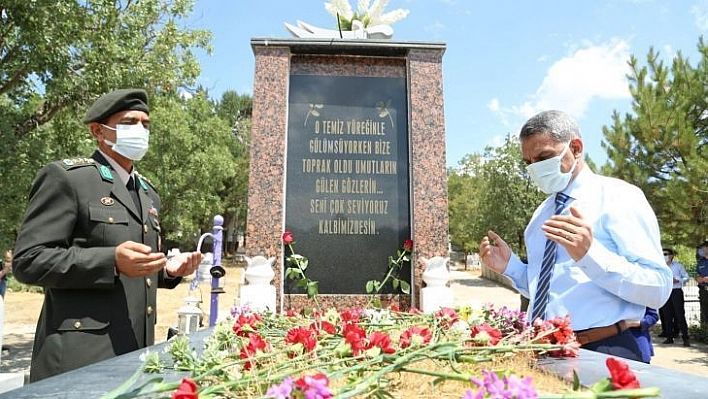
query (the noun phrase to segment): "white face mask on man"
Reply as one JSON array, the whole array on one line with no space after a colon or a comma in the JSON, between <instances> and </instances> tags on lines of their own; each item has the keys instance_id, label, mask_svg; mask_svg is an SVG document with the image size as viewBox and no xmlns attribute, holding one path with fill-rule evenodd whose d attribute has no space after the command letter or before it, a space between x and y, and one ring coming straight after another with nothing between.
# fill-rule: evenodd
<instances>
[{"instance_id":1,"label":"white face mask on man","mask_svg":"<svg viewBox=\"0 0 708 399\"><path fill-rule=\"evenodd\" d=\"M569 141L563 150L559 155L537 162L527 165L526 168L533 182L546 194L550 194L559 192L566 188L571 178L573 171L577 164L577 158L570 171L566 173L561 173L561 160L569 148Z\"/></svg>"},{"instance_id":2,"label":"white face mask on man","mask_svg":"<svg viewBox=\"0 0 708 399\"><path fill-rule=\"evenodd\" d=\"M138 161L143 158L147 151L149 146L149 130L144 128L141 123L129 125L121 124L117 124L115 128L102 124L106 128L116 131L116 142L114 143L108 140L104 140L107 144L111 146L114 152L134 161Z\"/></svg>"}]
</instances>

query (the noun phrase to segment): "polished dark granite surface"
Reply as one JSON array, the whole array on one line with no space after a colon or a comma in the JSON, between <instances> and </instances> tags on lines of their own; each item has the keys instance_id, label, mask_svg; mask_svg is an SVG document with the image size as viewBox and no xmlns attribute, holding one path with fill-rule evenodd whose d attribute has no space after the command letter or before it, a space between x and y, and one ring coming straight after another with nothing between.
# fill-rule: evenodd
<instances>
[{"instance_id":1,"label":"polished dark granite surface","mask_svg":"<svg viewBox=\"0 0 708 399\"><path fill-rule=\"evenodd\" d=\"M132 376L142 363L140 356L147 351L162 353L166 343L161 343L148 348L129 353L39 381L27 385L23 387L0 394L0 398L98 398L113 390L121 385ZM200 352L203 346L203 339L211 333L211 329L196 332L191 337L192 346ZM146 381L157 376L154 374L143 374L139 381ZM179 376L174 375L169 380L178 380Z\"/></svg>"},{"instance_id":2,"label":"polished dark granite surface","mask_svg":"<svg viewBox=\"0 0 708 399\"><path fill-rule=\"evenodd\" d=\"M139 357L146 350L140 350L27 385L21 388L0 394L0 398L97 398L116 388L130 378L141 364ZM635 374L643 387L660 387L661 397L669 399L694 399L705 398L708 385L708 378L679 372L665 368L627 360L630 368ZM580 356L575 358L547 358L539 361L539 366L566 379L572 379L572 371L576 369L582 384L588 386L609 375L605 363L606 355L581 349ZM195 349L201 352L203 339L211 333L211 329L198 331L190 337ZM149 350L162 352L166 343L152 346ZM145 381L156 376L152 374L142 376L140 381ZM169 380L178 380L178 376L172 375Z\"/></svg>"}]
</instances>

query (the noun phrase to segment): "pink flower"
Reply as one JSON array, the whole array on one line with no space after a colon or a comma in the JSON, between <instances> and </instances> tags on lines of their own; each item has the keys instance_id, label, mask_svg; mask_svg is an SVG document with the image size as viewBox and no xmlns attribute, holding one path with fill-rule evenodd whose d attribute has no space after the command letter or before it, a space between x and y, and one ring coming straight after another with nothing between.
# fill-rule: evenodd
<instances>
[{"instance_id":1,"label":"pink flower","mask_svg":"<svg viewBox=\"0 0 708 399\"><path fill-rule=\"evenodd\" d=\"M303 393L305 398L310 399L322 399L331 398L333 395L328 387L329 381L326 375L319 373L311 376L304 376L294 382L296 389Z\"/></svg>"}]
</instances>

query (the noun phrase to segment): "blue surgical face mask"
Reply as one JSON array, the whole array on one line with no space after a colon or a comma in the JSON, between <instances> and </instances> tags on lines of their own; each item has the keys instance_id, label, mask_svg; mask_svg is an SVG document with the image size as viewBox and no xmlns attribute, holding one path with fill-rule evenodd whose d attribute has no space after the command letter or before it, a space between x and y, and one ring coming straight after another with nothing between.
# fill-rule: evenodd
<instances>
[{"instance_id":1,"label":"blue surgical face mask","mask_svg":"<svg viewBox=\"0 0 708 399\"><path fill-rule=\"evenodd\" d=\"M664 258L666 263L667 261L667 264L670 260L670 256L669 255L665 255Z\"/></svg>"},{"instance_id":2,"label":"blue surgical face mask","mask_svg":"<svg viewBox=\"0 0 708 399\"><path fill-rule=\"evenodd\" d=\"M572 176L573 171L577 164L577 158L570 171L566 173L561 172L562 159L569 148L570 140L559 155L537 162L528 165L526 168L532 180L544 193L549 194L560 192L565 189L568 185Z\"/></svg>"},{"instance_id":3,"label":"blue surgical face mask","mask_svg":"<svg viewBox=\"0 0 708 399\"><path fill-rule=\"evenodd\" d=\"M706 256L706 252L703 248L699 248L698 251L698 255L702 257Z\"/></svg>"},{"instance_id":4,"label":"blue surgical face mask","mask_svg":"<svg viewBox=\"0 0 708 399\"><path fill-rule=\"evenodd\" d=\"M121 124L117 124L115 128L101 124L107 128L116 131L116 142L114 143L108 140L104 140L108 145L112 146L113 151L125 157L134 161L138 161L143 158L147 151L149 146L149 130L144 128L141 123L129 125Z\"/></svg>"}]
</instances>

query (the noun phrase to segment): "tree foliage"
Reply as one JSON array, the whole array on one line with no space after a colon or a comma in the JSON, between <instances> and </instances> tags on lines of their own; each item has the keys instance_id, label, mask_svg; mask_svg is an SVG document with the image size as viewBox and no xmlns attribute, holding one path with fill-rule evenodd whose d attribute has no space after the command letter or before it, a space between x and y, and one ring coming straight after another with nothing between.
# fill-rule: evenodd
<instances>
[{"instance_id":1,"label":"tree foliage","mask_svg":"<svg viewBox=\"0 0 708 399\"><path fill-rule=\"evenodd\" d=\"M246 231L246 225L249 167L249 159L252 106L252 97L245 94L239 94L235 91L230 90L223 93L220 102L216 103L216 114L228 123L231 128L232 140L229 148L234 160L234 167L237 172L225 182L224 189L219 195L224 199L226 208L225 225L238 231ZM234 248L228 248L229 252Z\"/></svg>"},{"instance_id":2,"label":"tree foliage","mask_svg":"<svg viewBox=\"0 0 708 399\"><path fill-rule=\"evenodd\" d=\"M0 7L0 94L13 106L2 109L2 117L10 126L3 129L3 134L13 134L17 140L52 119L57 113L65 109L82 112L87 102L103 93L119 87L143 87L153 90L170 92L182 84L193 82L200 72L191 48L208 48L209 32L179 28L179 23L191 10L194 0L83 0L56 1L52 0L6 0Z\"/></svg>"},{"instance_id":3,"label":"tree foliage","mask_svg":"<svg viewBox=\"0 0 708 399\"><path fill-rule=\"evenodd\" d=\"M153 123L152 153L156 141L162 132L161 103L171 104L162 97L174 97L178 87L192 85L200 72L193 50L210 51L210 32L180 26L191 11L194 0L5 0L0 3L0 177L4 187L0 192L0 244L4 248L9 247L23 215L31 182L38 169L48 162L66 157L87 156L96 146L81 119L88 105L100 95L116 88L135 87L145 88L150 94ZM150 175L151 154L137 166L160 186L162 176ZM213 216L211 193L207 189L195 203L210 205L205 208ZM203 166L190 174L197 181L210 182ZM230 125L207 118L214 128L228 135ZM210 161L205 154L190 154L194 163L200 165ZM170 202L177 197L168 196L165 205L170 209L193 210ZM193 163L184 163L179 168L191 168ZM210 148L195 146L194 151ZM233 178L218 174L221 179ZM222 181L212 187L224 186Z\"/></svg>"},{"instance_id":4,"label":"tree foliage","mask_svg":"<svg viewBox=\"0 0 708 399\"><path fill-rule=\"evenodd\" d=\"M646 65L641 65L635 57L631 58L630 90L634 99L631 113L621 116L615 110L612 125L603 127L604 139L603 145L608 155L608 162L603 168L603 173L623 179L642 188L657 214L662 230L664 244L696 243L707 237L708 231L708 98L708 48L701 37L698 47L701 58L695 67L679 52L669 67L661 59L658 53L651 49L647 56Z\"/></svg>"},{"instance_id":5,"label":"tree foliage","mask_svg":"<svg viewBox=\"0 0 708 399\"><path fill-rule=\"evenodd\" d=\"M521 155L520 145L516 137L508 136L501 147L486 147L484 154L468 156L464 158L459 169L451 171L448 177L450 209L450 228L453 244L462 247L468 252L474 251L478 246L480 240L491 229L501 236L520 255L525 254L524 230L535 209L545 197L533 184L529 179Z\"/></svg>"},{"instance_id":6,"label":"tree foliage","mask_svg":"<svg viewBox=\"0 0 708 399\"><path fill-rule=\"evenodd\" d=\"M161 224L168 240L193 250L199 235L204 231L211 231L213 215L223 214L227 205L225 199L221 194L228 190L227 183L243 172L238 170L233 148L236 144L227 121L217 116L215 108L205 92L199 92L188 100L172 94L155 97L151 114L151 148L146 157L136 167L155 184L162 199Z\"/></svg>"}]
</instances>

